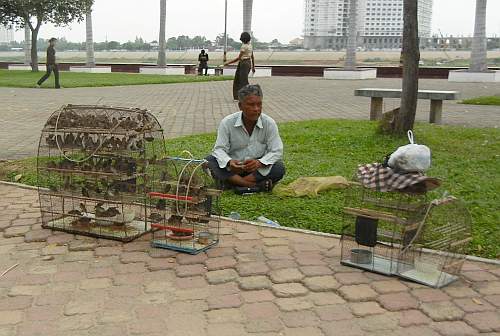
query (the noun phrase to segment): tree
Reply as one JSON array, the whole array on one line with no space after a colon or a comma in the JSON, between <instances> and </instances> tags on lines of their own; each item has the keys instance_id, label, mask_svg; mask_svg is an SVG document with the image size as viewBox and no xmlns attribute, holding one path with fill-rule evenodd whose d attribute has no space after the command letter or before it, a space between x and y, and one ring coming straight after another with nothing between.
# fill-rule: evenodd
<instances>
[{"instance_id":1,"label":"tree","mask_svg":"<svg viewBox=\"0 0 500 336\"><path fill-rule=\"evenodd\" d=\"M74 21L81 22L84 18L88 7L92 5L94 0L4 0L0 0L0 24L6 25L11 27L16 26L23 28L27 25L31 31L31 58L33 71L38 71L38 66L37 43L39 30L43 23L52 23L58 26L66 25Z\"/></svg>"},{"instance_id":2,"label":"tree","mask_svg":"<svg viewBox=\"0 0 500 336\"><path fill-rule=\"evenodd\" d=\"M31 65L31 32L28 26L25 26L24 29L25 36L24 41L24 51L25 59L24 64L27 65Z\"/></svg>"},{"instance_id":3,"label":"tree","mask_svg":"<svg viewBox=\"0 0 500 336\"><path fill-rule=\"evenodd\" d=\"M356 59L357 37L358 30L357 27L358 15L357 4L357 0L350 0L349 16L349 20L348 35L346 53L345 64L344 66L346 69L353 70L356 68Z\"/></svg>"},{"instance_id":4,"label":"tree","mask_svg":"<svg viewBox=\"0 0 500 336\"><path fill-rule=\"evenodd\" d=\"M474 35L472 43L471 62L470 66L469 71L474 72L483 72L488 70L487 63L487 49L486 26L486 14L487 0L476 0L475 24L474 31Z\"/></svg>"},{"instance_id":5,"label":"tree","mask_svg":"<svg viewBox=\"0 0 500 336\"><path fill-rule=\"evenodd\" d=\"M252 14L253 0L243 0L243 32L247 32L251 34L252 30L251 28L252 24Z\"/></svg>"},{"instance_id":6,"label":"tree","mask_svg":"<svg viewBox=\"0 0 500 336\"><path fill-rule=\"evenodd\" d=\"M160 0L160 23L159 42L158 59L157 64L160 66L165 67L166 65L166 50L165 52L166 46L166 0Z\"/></svg>"},{"instance_id":7,"label":"tree","mask_svg":"<svg viewBox=\"0 0 500 336\"><path fill-rule=\"evenodd\" d=\"M85 18L86 24L86 66L89 67L95 67L96 65L94 51L93 35L92 26L92 7L90 3L89 5L86 12L86 20Z\"/></svg>"},{"instance_id":8,"label":"tree","mask_svg":"<svg viewBox=\"0 0 500 336\"><path fill-rule=\"evenodd\" d=\"M420 56L419 47L417 14L418 8L418 0L404 0L403 11L404 26L403 31L402 60L403 58L403 73L402 94L400 111L395 114L393 132L397 134L403 134L408 130L413 128L415 119L418 94L418 71Z\"/></svg>"}]
</instances>

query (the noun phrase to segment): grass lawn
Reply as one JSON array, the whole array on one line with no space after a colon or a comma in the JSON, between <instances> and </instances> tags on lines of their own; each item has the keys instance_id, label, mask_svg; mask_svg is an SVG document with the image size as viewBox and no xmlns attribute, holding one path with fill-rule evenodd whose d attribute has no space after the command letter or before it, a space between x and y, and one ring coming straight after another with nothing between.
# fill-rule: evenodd
<instances>
[{"instance_id":1,"label":"grass lawn","mask_svg":"<svg viewBox=\"0 0 500 336\"><path fill-rule=\"evenodd\" d=\"M190 82L198 82L217 81L230 80L234 77L228 76L220 76L170 75L148 75L124 73L92 73L60 72L60 85L66 88L85 87L119 86L130 85L157 84L185 83ZM18 71L0 70L0 87L10 87L33 88L38 80L45 72L41 71L37 73L29 71ZM54 76L53 75L41 86L44 88L54 88Z\"/></svg>"},{"instance_id":2,"label":"grass lawn","mask_svg":"<svg viewBox=\"0 0 500 336\"><path fill-rule=\"evenodd\" d=\"M469 246L469 253L479 256L493 258L500 258L500 196L498 192L500 188L500 133L497 129L489 128L480 129L422 124L418 124L415 128L416 141L429 146L432 151L433 164L427 175L443 178L443 186L434 194L438 198L445 190L465 200L473 218L473 241ZM365 121L322 120L280 124L280 130L285 146L285 163L287 167L287 175L282 183L288 183L301 176L319 176L340 175L351 178L358 164L375 162L380 160L399 146L407 143L407 139L376 134L376 123ZM282 225L309 229L318 231L339 233L341 226L341 215L345 191L337 190L324 193L317 198L283 198L270 194L261 194L242 197L227 191L223 198L223 208L226 215L233 211L239 212L244 219L254 219L261 215L277 221ZM188 149L197 157L203 157L210 152L216 134L204 134L175 139L166 141L169 155L181 155L182 150ZM36 185L35 160L31 159L0 164L0 178L11 180L18 174L24 174L19 182Z\"/></svg>"},{"instance_id":3,"label":"grass lawn","mask_svg":"<svg viewBox=\"0 0 500 336\"><path fill-rule=\"evenodd\" d=\"M500 95L496 95L494 96L483 96L464 100L461 102L462 104L481 105L493 105L500 106Z\"/></svg>"}]
</instances>

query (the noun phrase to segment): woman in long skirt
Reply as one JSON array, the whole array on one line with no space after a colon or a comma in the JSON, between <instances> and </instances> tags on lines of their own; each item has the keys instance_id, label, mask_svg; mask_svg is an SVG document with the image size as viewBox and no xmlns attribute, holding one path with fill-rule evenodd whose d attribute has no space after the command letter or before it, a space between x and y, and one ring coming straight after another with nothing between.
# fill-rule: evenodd
<instances>
[{"instance_id":1,"label":"woman in long skirt","mask_svg":"<svg viewBox=\"0 0 500 336\"><path fill-rule=\"evenodd\" d=\"M224 67L225 66L238 62L238 65L233 84L233 96L234 100L238 100L238 91L245 86L249 84L248 78L251 69L254 74L255 72L255 64L252 45L250 44L251 39L251 35L247 32L243 32L241 35L240 40L242 43L239 56L235 59L231 61L224 63Z\"/></svg>"}]
</instances>

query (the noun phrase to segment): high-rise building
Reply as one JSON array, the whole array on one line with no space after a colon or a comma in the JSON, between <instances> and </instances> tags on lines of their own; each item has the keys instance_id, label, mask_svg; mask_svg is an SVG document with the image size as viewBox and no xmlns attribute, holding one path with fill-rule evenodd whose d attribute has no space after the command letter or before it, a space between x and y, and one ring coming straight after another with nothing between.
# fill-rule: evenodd
<instances>
[{"instance_id":1,"label":"high-rise building","mask_svg":"<svg viewBox=\"0 0 500 336\"><path fill-rule=\"evenodd\" d=\"M11 42L14 41L14 30L12 29L7 29L6 27L2 26L0 26L0 44L6 44Z\"/></svg>"},{"instance_id":2,"label":"high-rise building","mask_svg":"<svg viewBox=\"0 0 500 336\"><path fill-rule=\"evenodd\" d=\"M377 48L400 48L403 30L403 0L357 0L358 30L358 37L360 45L368 49ZM341 49L346 47L349 17L350 15L349 8L351 0L305 0L304 48L329 49ZM434 0L418 0L419 37L429 37L431 30L432 6Z\"/></svg>"}]
</instances>

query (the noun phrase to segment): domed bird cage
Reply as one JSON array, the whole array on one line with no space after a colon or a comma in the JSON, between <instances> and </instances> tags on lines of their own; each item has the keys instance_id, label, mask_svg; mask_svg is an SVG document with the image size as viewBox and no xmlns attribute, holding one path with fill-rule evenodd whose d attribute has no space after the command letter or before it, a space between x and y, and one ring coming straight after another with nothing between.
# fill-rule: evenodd
<instances>
[{"instance_id":1,"label":"domed bird cage","mask_svg":"<svg viewBox=\"0 0 500 336\"><path fill-rule=\"evenodd\" d=\"M191 254L197 254L217 244L219 240L220 218L220 199L221 191L216 188L214 180L208 172L205 160L200 160L181 158L168 158L157 162L151 181L152 191L148 193L149 204L148 209L148 219L153 222L153 235L152 246L160 248L170 249Z\"/></svg>"},{"instance_id":2,"label":"domed bird cage","mask_svg":"<svg viewBox=\"0 0 500 336\"><path fill-rule=\"evenodd\" d=\"M48 189L39 188L39 194L43 228L90 236L125 241L130 241L151 230L146 213L148 185L148 166L158 158L166 156L164 138L162 129L156 118L146 110L116 107L101 106L67 105L52 114L43 128L39 143L37 164L38 186L48 186Z\"/></svg>"},{"instance_id":3,"label":"domed bird cage","mask_svg":"<svg viewBox=\"0 0 500 336\"><path fill-rule=\"evenodd\" d=\"M413 239L424 219L427 202L425 193L407 193L398 191L380 192L373 189L366 188L359 184L354 184L346 191L342 233L341 264L391 276L397 272L400 252Z\"/></svg>"},{"instance_id":4,"label":"domed bird cage","mask_svg":"<svg viewBox=\"0 0 500 336\"><path fill-rule=\"evenodd\" d=\"M397 274L401 277L433 287L440 288L458 279L466 256L467 245L472 241L471 230L471 217L463 201L451 196L431 201L426 214L425 224L419 230L412 241L402 249Z\"/></svg>"}]
</instances>

